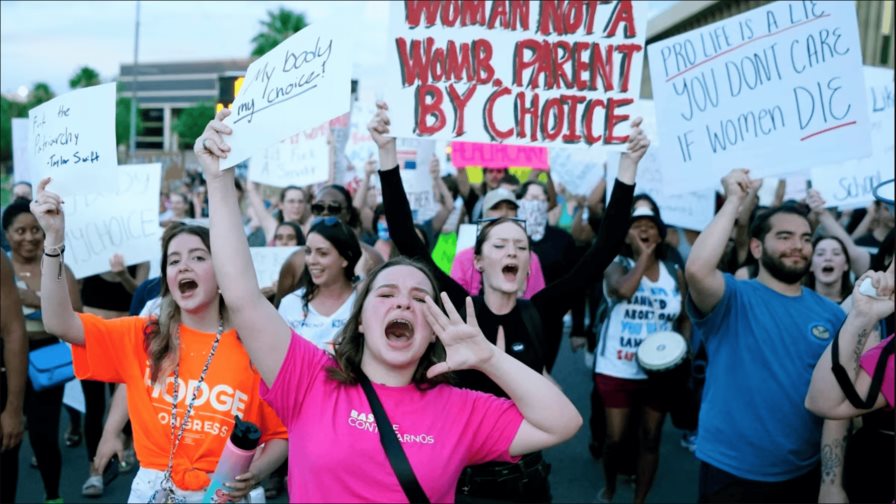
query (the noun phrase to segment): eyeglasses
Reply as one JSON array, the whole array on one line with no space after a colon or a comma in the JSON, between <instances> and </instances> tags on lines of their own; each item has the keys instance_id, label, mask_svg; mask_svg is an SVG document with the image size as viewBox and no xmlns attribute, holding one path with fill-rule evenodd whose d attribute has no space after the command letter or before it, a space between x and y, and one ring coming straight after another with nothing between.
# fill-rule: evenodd
<instances>
[{"instance_id":1,"label":"eyeglasses","mask_svg":"<svg viewBox=\"0 0 896 504\"><path fill-rule=\"evenodd\" d=\"M326 211L327 213L332 215L339 214L343 211L343 206L338 204L332 203L326 205L319 203L313 203L311 207L312 214L317 215L321 215Z\"/></svg>"},{"instance_id":2,"label":"eyeglasses","mask_svg":"<svg viewBox=\"0 0 896 504\"><path fill-rule=\"evenodd\" d=\"M312 226L319 224L322 224L328 226L335 226L341 222L339 218L334 216L323 216L312 219Z\"/></svg>"},{"instance_id":3,"label":"eyeglasses","mask_svg":"<svg viewBox=\"0 0 896 504\"><path fill-rule=\"evenodd\" d=\"M494 217L492 218L486 218L480 219L476 221L477 229L477 237L480 233L482 227L490 224L500 220L502 221L509 221L514 222L521 226L524 231L528 231L526 225L527 223L525 219L518 218L514 217Z\"/></svg>"}]
</instances>

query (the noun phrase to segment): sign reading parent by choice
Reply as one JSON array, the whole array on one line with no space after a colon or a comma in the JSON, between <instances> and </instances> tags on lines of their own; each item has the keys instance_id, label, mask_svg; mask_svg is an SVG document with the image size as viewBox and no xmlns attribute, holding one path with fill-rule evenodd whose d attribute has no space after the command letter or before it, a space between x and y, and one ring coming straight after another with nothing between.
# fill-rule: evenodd
<instances>
[{"instance_id":1,"label":"sign reading parent by choice","mask_svg":"<svg viewBox=\"0 0 896 504\"><path fill-rule=\"evenodd\" d=\"M868 156L871 150L862 76L862 58L854 2L791 1L773 3L675 37L651 44L648 48L651 80L656 108L661 143L660 153L669 174L669 192L684 192L717 185L720 178L734 167L750 167L752 176L759 177L794 172L812 165Z\"/></svg>"},{"instance_id":2,"label":"sign reading parent by choice","mask_svg":"<svg viewBox=\"0 0 896 504\"><path fill-rule=\"evenodd\" d=\"M646 2L616 1L604 2L524 1L397 1L390 5L390 32L391 50L385 96L390 108L391 130L396 137L425 137L449 140L586 147L602 145L622 150L628 137L628 107L639 98L647 17Z\"/></svg>"},{"instance_id":3,"label":"sign reading parent by choice","mask_svg":"<svg viewBox=\"0 0 896 504\"><path fill-rule=\"evenodd\" d=\"M118 166L115 135L115 82L77 90L57 97L29 111L28 149L29 169L34 182L51 175L54 182L54 191L65 197L70 195L114 191L118 180L115 172Z\"/></svg>"},{"instance_id":4,"label":"sign reading parent by choice","mask_svg":"<svg viewBox=\"0 0 896 504\"><path fill-rule=\"evenodd\" d=\"M351 59L350 46L334 36L342 31L338 26L317 23L303 29L280 44L248 67L245 80L233 104L232 113L225 121L234 131L227 139L232 151L222 163L222 168L229 168L264 150L273 144L303 130L314 127L349 111L351 96Z\"/></svg>"}]
</instances>

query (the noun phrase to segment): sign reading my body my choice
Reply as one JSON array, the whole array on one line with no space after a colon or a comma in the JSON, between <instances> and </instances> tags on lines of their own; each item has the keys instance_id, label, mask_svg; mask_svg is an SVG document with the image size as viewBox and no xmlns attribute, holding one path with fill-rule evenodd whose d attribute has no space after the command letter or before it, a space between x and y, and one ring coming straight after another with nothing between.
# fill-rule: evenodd
<instances>
[{"instance_id":1,"label":"sign reading my body my choice","mask_svg":"<svg viewBox=\"0 0 896 504\"><path fill-rule=\"evenodd\" d=\"M585 147L601 145L623 150L628 137L628 107L639 98L647 17L647 3L624 1L599 2L495 1L417 1L395 2L390 5L390 52L385 98L390 108L391 132L398 137L414 137L469 141Z\"/></svg>"},{"instance_id":2,"label":"sign reading my body my choice","mask_svg":"<svg viewBox=\"0 0 896 504\"><path fill-rule=\"evenodd\" d=\"M232 113L225 121L233 130L233 134L225 138L232 150L221 164L222 168L230 168L293 134L319 125L350 110L351 59L350 46L332 35L341 31L332 25L316 23L295 34L249 66L244 83L233 104Z\"/></svg>"},{"instance_id":3,"label":"sign reading my body my choice","mask_svg":"<svg viewBox=\"0 0 896 504\"><path fill-rule=\"evenodd\" d=\"M50 175L53 179L53 191L65 197L72 194L83 194L116 191L118 181L116 171L118 167L115 130L115 82L77 90L57 97L29 111L28 147L29 167L32 183Z\"/></svg>"},{"instance_id":4,"label":"sign reading my body my choice","mask_svg":"<svg viewBox=\"0 0 896 504\"><path fill-rule=\"evenodd\" d=\"M866 110L862 74L862 58L854 2L828 2L807 0L773 3L675 37L651 44L648 49L653 96L656 103L659 132L662 139L660 154L668 174L666 182L669 192L684 192L718 185L718 180L734 167L749 167L753 177L790 173L818 164L868 156L871 152L869 118Z\"/></svg>"}]
</instances>

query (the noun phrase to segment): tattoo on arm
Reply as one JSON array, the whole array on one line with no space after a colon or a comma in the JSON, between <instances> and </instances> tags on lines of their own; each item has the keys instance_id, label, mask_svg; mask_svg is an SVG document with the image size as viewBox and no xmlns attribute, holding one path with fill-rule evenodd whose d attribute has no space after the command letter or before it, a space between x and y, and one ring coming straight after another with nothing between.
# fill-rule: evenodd
<instances>
[{"instance_id":1,"label":"tattoo on arm","mask_svg":"<svg viewBox=\"0 0 896 504\"><path fill-rule=\"evenodd\" d=\"M831 443L826 443L822 445L821 454L821 462L822 484L834 484L839 480L842 473L842 468L845 450L848 438L848 434L841 438L833 440Z\"/></svg>"},{"instance_id":2,"label":"tattoo on arm","mask_svg":"<svg viewBox=\"0 0 896 504\"><path fill-rule=\"evenodd\" d=\"M859 334L857 338L856 344L853 353L853 358L854 366L853 370L856 374L859 369L861 355L862 355L866 342L869 336L871 331L867 329L863 329Z\"/></svg>"}]
</instances>

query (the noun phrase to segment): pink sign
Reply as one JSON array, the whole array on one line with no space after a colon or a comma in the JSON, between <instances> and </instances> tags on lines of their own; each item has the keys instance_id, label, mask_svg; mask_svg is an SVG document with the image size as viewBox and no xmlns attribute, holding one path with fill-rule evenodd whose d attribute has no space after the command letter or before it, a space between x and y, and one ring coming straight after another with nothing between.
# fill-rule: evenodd
<instances>
[{"instance_id":1,"label":"pink sign","mask_svg":"<svg viewBox=\"0 0 896 504\"><path fill-rule=\"evenodd\" d=\"M468 142L451 142L451 149L452 164L459 168L470 166L480 166L486 168L501 168L513 166L530 167L534 169L547 170L549 166L548 157L548 151L547 147L509 145L505 144Z\"/></svg>"}]
</instances>

